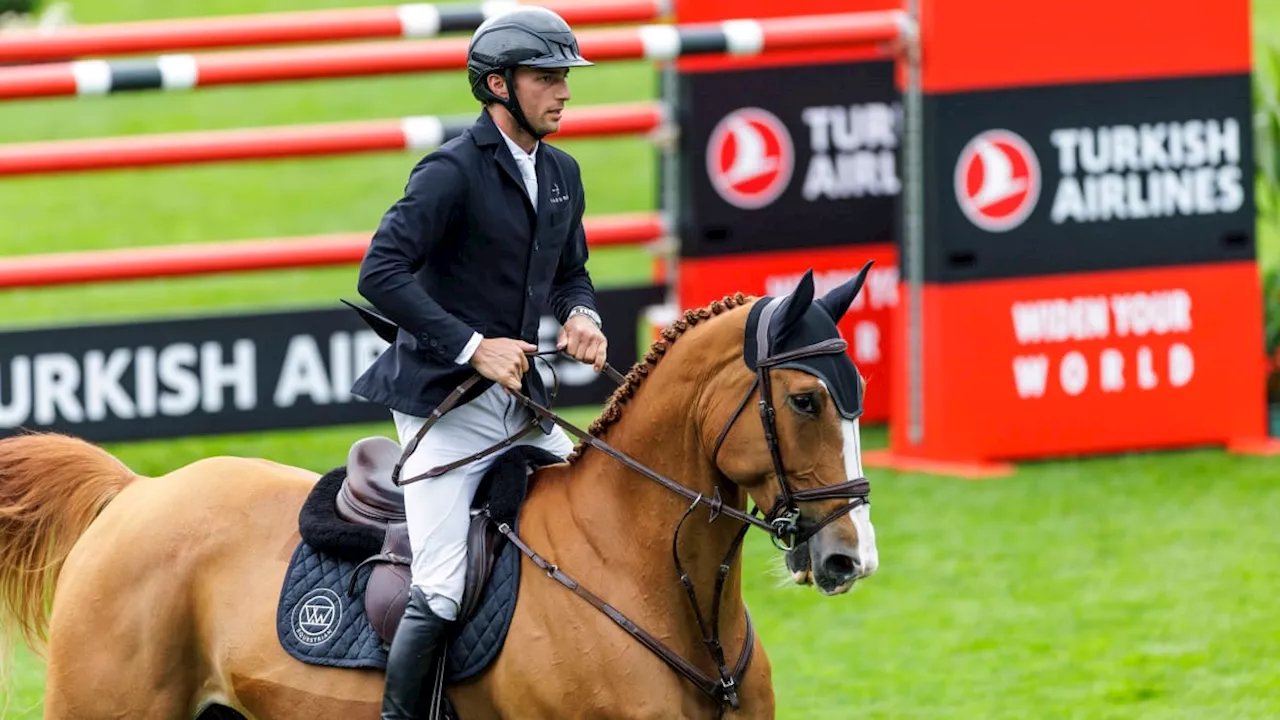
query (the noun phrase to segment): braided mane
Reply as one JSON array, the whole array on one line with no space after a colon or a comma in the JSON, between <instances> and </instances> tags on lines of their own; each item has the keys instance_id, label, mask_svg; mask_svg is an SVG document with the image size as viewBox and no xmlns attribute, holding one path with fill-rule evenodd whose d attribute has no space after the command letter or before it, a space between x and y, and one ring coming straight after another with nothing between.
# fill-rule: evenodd
<instances>
[{"instance_id":1,"label":"braided mane","mask_svg":"<svg viewBox=\"0 0 1280 720\"><path fill-rule=\"evenodd\" d=\"M686 310L682 317L678 318L662 331L660 339L654 342L642 361L635 363L625 377L623 383L611 395L601 413L586 430L589 434L596 437L613 425L621 418L624 405L630 400L673 343L691 327L703 321L750 303L756 298L740 292L715 301L704 307ZM585 444L580 441L566 460L571 463L581 457Z\"/></svg>"}]
</instances>

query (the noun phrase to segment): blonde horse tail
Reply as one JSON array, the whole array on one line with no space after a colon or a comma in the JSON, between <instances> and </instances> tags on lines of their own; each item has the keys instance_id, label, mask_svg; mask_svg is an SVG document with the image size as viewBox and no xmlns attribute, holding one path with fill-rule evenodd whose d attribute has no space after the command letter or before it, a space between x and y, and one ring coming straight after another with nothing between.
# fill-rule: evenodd
<instances>
[{"instance_id":1,"label":"blonde horse tail","mask_svg":"<svg viewBox=\"0 0 1280 720\"><path fill-rule=\"evenodd\" d=\"M53 433L26 433L0 440L0 642L0 650L10 650L15 626L28 646L40 655L47 637L47 612L63 563L82 534L112 499L138 476L107 451L80 439Z\"/></svg>"}]
</instances>

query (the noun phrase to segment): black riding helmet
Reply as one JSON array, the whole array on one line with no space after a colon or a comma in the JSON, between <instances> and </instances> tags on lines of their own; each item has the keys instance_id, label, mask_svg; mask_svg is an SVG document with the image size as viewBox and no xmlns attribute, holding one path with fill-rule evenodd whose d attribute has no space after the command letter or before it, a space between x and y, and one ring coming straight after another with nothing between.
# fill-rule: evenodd
<instances>
[{"instance_id":1,"label":"black riding helmet","mask_svg":"<svg viewBox=\"0 0 1280 720\"><path fill-rule=\"evenodd\" d=\"M488 19L477 28L471 40L468 51L468 75L473 95L482 102L498 102L507 108L521 127L539 140L544 136L534 131L520 107L514 91L514 73L517 66L540 68L562 68L594 65L581 56L576 39L569 25L555 11L528 5ZM495 72L503 73L510 91L508 100L503 100L489 90L486 77Z\"/></svg>"}]
</instances>

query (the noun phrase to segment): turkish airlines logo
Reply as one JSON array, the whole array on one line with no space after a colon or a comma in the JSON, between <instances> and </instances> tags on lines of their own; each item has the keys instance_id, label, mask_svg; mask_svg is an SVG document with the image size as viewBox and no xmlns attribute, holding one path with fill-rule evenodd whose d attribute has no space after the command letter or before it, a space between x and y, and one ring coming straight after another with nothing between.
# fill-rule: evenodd
<instances>
[{"instance_id":1,"label":"turkish airlines logo","mask_svg":"<svg viewBox=\"0 0 1280 720\"><path fill-rule=\"evenodd\" d=\"M715 126L708 141L706 161L708 174L714 189L727 202L742 209L757 209L768 205L777 199L786 188L791 178L794 164L794 150L789 132L776 116L761 108L742 108L729 114Z\"/></svg>"},{"instance_id":2,"label":"turkish airlines logo","mask_svg":"<svg viewBox=\"0 0 1280 720\"><path fill-rule=\"evenodd\" d=\"M959 206L968 219L979 227L991 232L1005 232L1020 226L1031 213L1038 200L1041 184L1041 172L1035 153L1021 136L1006 130L989 130L973 138L960 153L955 171L954 188Z\"/></svg>"}]
</instances>

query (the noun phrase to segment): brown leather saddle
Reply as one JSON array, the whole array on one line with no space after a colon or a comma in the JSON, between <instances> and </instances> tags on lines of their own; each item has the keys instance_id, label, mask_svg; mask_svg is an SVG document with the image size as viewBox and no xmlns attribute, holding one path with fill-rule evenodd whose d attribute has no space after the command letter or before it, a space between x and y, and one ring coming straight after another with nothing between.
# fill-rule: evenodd
<instances>
[{"instance_id":1,"label":"brown leather saddle","mask_svg":"<svg viewBox=\"0 0 1280 720\"><path fill-rule=\"evenodd\" d=\"M410 567L412 555L405 517L402 489L391 481L391 472L402 453L402 448L389 438L378 436L361 439L353 444L348 455L347 474L336 497L337 515L345 521L384 530L386 534L380 551L360 564L374 564L363 598L366 614L383 643L390 643L401 619L408 597L411 576ZM467 543L466 582L458 620L462 622L470 618L478 606L498 555L502 535L486 514L478 513L473 509ZM358 573L352 573L353 584Z\"/></svg>"}]
</instances>

